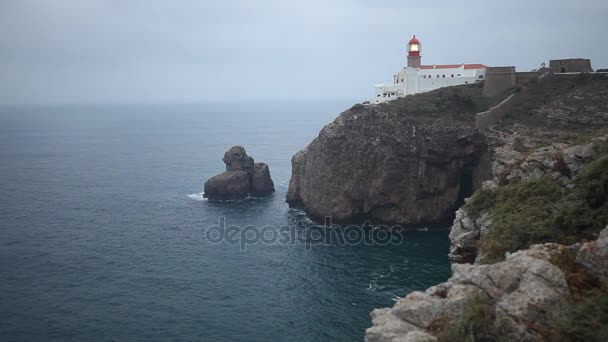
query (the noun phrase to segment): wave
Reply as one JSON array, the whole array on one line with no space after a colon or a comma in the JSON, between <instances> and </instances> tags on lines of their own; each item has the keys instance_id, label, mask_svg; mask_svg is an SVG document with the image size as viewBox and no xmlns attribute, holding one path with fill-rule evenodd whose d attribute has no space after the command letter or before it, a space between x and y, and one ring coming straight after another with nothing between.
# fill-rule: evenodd
<instances>
[{"instance_id":1,"label":"wave","mask_svg":"<svg viewBox=\"0 0 608 342\"><path fill-rule=\"evenodd\" d=\"M237 202L253 200L262 200L268 198L266 197L258 197L250 195L243 199L222 200L220 200L214 199L210 201L217 202ZM197 201L207 201L210 199L205 198L203 192L199 192L201 193L197 193L186 195L187 197Z\"/></svg>"},{"instance_id":2,"label":"wave","mask_svg":"<svg viewBox=\"0 0 608 342\"><path fill-rule=\"evenodd\" d=\"M199 201L205 201L208 199L203 196L203 193L194 193L186 196L194 200Z\"/></svg>"}]
</instances>

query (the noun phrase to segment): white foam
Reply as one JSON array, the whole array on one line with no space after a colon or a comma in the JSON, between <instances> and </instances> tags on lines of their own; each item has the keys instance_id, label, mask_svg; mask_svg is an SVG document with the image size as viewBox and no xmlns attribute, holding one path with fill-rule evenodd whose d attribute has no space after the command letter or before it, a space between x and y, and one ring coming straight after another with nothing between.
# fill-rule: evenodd
<instances>
[{"instance_id":1,"label":"white foam","mask_svg":"<svg viewBox=\"0 0 608 342\"><path fill-rule=\"evenodd\" d=\"M191 194L186 196L194 200L199 201L205 201L208 199L203 196L203 193L194 193L196 194Z\"/></svg>"}]
</instances>

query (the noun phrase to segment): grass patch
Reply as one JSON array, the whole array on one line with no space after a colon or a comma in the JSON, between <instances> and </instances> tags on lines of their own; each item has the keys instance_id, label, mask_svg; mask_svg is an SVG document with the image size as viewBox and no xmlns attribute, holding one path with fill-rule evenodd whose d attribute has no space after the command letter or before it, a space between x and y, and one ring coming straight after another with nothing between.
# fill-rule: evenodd
<instances>
[{"instance_id":1,"label":"grass patch","mask_svg":"<svg viewBox=\"0 0 608 342\"><path fill-rule=\"evenodd\" d=\"M446 87L432 91L403 97L381 104L382 109L387 112L398 113L405 113L412 116L422 116L426 118L453 120L474 123L476 113L486 110L498 103L505 97L504 94L490 98L482 96L483 85L479 83L458 86Z\"/></svg>"}]
</instances>

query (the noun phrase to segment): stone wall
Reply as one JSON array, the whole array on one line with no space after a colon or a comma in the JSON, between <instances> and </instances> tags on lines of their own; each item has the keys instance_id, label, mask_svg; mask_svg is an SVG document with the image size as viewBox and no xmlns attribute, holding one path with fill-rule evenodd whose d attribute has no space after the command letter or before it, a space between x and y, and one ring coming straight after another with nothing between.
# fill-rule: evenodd
<instances>
[{"instance_id":1,"label":"stone wall","mask_svg":"<svg viewBox=\"0 0 608 342\"><path fill-rule=\"evenodd\" d=\"M515 75L516 79L516 83L519 84L525 83L540 76L540 73L537 71L533 71L529 72L516 72Z\"/></svg>"},{"instance_id":2,"label":"stone wall","mask_svg":"<svg viewBox=\"0 0 608 342\"><path fill-rule=\"evenodd\" d=\"M487 128L499 121L508 113L510 112L515 105L524 101L528 87L521 87L518 92L514 93L497 105L484 112L476 113L476 128L480 130ZM537 78L538 82L542 82L544 78L550 74L546 73ZM513 77L515 78L515 73L513 73ZM527 74L526 72L521 74ZM533 78L529 78L531 81Z\"/></svg>"},{"instance_id":3,"label":"stone wall","mask_svg":"<svg viewBox=\"0 0 608 342\"><path fill-rule=\"evenodd\" d=\"M511 94L510 96L494 107L493 107L487 111L476 114L476 128L481 130L489 127L495 123L499 121L509 112L510 112L515 104L518 103L519 94Z\"/></svg>"},{"instance_id":4,"label":"stone wall","mask_svg":"<svg viewBox=\"0 0 608 342\"><path fill-rule=\"evenodd\" d=\"M550 60L550 68L553 73L576 72L593 72L590 59L577 58L575 59L568 59Z\"/></svg>"},{"instance_id":5,"label":"stone wall","mask_svg":"<svg viewBox=\"0 0 608 342\"><path fill-rule=\"evenodd\" d=\"M490 67L486 68L486 73L483 92L482 91L482 95L486 97L491 97L496 96L508 89L514 87L516 84L515 66L507 66L505 67Z\"/></svg>"}]
</instances>

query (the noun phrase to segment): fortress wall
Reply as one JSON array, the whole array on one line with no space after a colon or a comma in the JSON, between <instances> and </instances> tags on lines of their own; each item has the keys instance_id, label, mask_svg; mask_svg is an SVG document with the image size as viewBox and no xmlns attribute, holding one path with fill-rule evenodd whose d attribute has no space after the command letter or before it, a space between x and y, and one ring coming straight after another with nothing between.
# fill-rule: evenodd
<instances>
[{"instance_id":1,"label":"fortress wall","mask_svg":"<svg viewBox=\"0 0 608 342\"><path fill-rule=\"evenodd\" d=\"M516 81L518 84L527 82L533 79L535 79L539 77L540 73L535 71L531 72L517 72L515 73Z\"/></svg>"},{"instance_id":2,"label":"fortress wall","mask_svg":"<svg viewBox=\"0 0 608 342\"><path fill-rule=\"evenodd\" d=\"M553 73L572 72L593 72L590 59L577 58L573 59L569 59L551 60L549 66Z\"/></svg>"},{"instance_id":3,"label":"fortress wall","mask_svg":"<svg viewBox=\"0 0 608 342\"><path fill-rule=\"evenodd\" d=\"M492 97L498 95L508 89L514 87L516 83L515 68L514 66L509 66L505 67L490 67L486 68L486 72L484 86L482 94L485 97Z\"/></svg>"},{"instance_id":4,"label":"fortress wall","mask_svg":"<svg viewBox=\"0 0 608 342\"><path fill-rule=\"evenodd\" d=\"M517 94L512 94L495 107L493 107L487 111L476 114L476 129L484 129L489 127L495 123L499 121L509 112L510 112L515 104L518 103L519 93L515 93Z\"/></svg>"},{"instance_id":5,"label":"fortress wall","mask_svg":"<svg viewBox=\"0 0 608 342\"><path fill-rule=\"evenodd\" d=\"M476 128L480 130L487 128L499 121L507 114L512 111L513 107L525 100L528 87L523 87L519 92L512 94L500 103L487 111L478 113L476 115ZM536 78L538 83L541 83L550 73L543 73L540 77Z\"/></svg>"}]
</instances>

